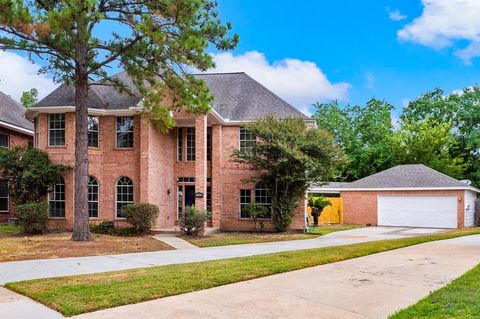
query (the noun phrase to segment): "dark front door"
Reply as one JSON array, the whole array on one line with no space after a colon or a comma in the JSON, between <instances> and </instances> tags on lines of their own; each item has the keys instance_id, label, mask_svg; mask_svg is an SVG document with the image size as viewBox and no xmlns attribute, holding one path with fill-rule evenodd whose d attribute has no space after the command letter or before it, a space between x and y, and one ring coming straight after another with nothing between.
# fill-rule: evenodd
<instances>
[{"instance_id":1,"label":"dark front door","mask_svg":"<svg viewBox=\"0 0 480 319\"><path fill-rule=\"evenodd\" d=\"M184 185L185 191L185 203L184 201L185 207L196 205L195 204L195 186L191 185L186 185L185 187Z\"/></svg>"}]
</instances>

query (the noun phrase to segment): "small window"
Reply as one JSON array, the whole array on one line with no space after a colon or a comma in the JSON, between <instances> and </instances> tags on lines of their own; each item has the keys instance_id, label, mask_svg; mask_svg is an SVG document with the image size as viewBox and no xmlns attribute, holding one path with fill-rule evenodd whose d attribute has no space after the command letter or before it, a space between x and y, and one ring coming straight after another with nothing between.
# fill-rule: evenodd
<instances>
[{"instance_id":1,"label":"small window","mask_svg":"<svg viewBox=\"0 0 480 319\"><path fill-rule=\"evenodd\" d=\"M124 176L124 177L119 178L116 184L116 218L123 218L122 211L122 207L133 203L133 181L129 178Z\"/></svg>"},{"instance_id":2,"label":"small window","mask_svg":"<svg viewBox=\"0 0 480 319\"><path fill-rule=\"evenodd\" d=\"M206 198L206 207L207 211L212 212L212 188L210 184L208 187L207 185Z\"/></svg>"},{"instance_id":3,"label":"small window","mask_svg":"<svg viewBox=\"0 0 480 319\"><path fill-rule=\"evenodd\" d=\"M177 189L177 219L179 219L182 217L183 209L183 186L181 185L179 185Z\"/></svg>"},{"instance_id":4,"label":"small window","mask_svg":"<svg viewBox=\"0 0 480 319\"><path fill-rule=\"evenodd\" d=\"M91 176L89 177L88 194L88 205L89 217L92 218L98 218L99 216L99 185L98 181L95 177Z\"/></svg>"},{"instance_id":5,"label":"small window","mask_svg":"<svg viewBox=\"0 0 480 319\"><path fill-rule=\"evenodd\" d=\"M186 130L186 160L189 161L195 161L195 128L193 127L187 127Z\"/></svg>"},{"instance_id":6,"label":"small window","mask_svg":"<svg viewBox=\"0 0 480 319\"><path fill-rule=\"evenodd\" d=\"M207 129L207 161L211 161L212 157L212 129L213 128L209 127Z\"/></svg>"},{"instance_id":7,"label":"small window","mask_svg":"<svg viewBox=\"0 0 480 319\"><path fill-rule=\"evenodd\" d=\"M60 182L54 185L53 190L49 195L49 217L58 218L65 218L65 184L63 178Z\"/></svg>"},{"instance_id":8,"label":"small window","mask_svg":"<svg viewBox=\"0 0 480 319\"><path fill-rule=\"evenodd\" d=\"M117 148L133 148L134 144L133 143L133 138L134 120L132 116L118 116L117 119L116 128L117 144Z\"/></svg>"},{"instance_id":9,"label":"small window","mask_svg":"<svg viewBox=\"0 0 480 319\"><path fill-rule=\"evenodd\" d=\"M39 131L38 122L38 118L37 116L34 120L34 132L35 130L34 143L35 147L39 148Z\"/></svg>"},{"instance_id":10,"label":"small window","mask_svg":"<svg viewBox=\"0 0 480 319\"><path fill-rule=\"evenodd\" d=\"M247 189L241 189L240 192L240 217L243 218L250 218L249 214L247 213L245 209L247 205L251 204L251 190Z\"/></svg>"},{"instance_id":11,"label":"small window","mask_svg":"<svg viewBox=\"0 0 480 319\"><path fill-rule=\"evenodd\" d=\"M88 116L88 146L91 147L98 147L99 145L99 117L97 116Z\"/></svg>"},{"instance_id":12,"label":"small window","mask_svg":"<svg viewBox=\"0 0 480 319\"><path fill-rule=\"evenodd\" d=\"M9 139L10 139L8 134L0 133L0 147L5 148L9 148Z\"/></svg>"},{"instance_id":13,"label":"small window","mask_svg":"<svg viewBox=\"0 0 480 319\"><path fill-rule=\"evenodd\" d=\"M182 129L181 127L177 129L177 161L181 162L182 160L183 162L183 127Z\"/></svg>"},{"instance_id":14,"label":"small window","mask_svg":"<svg viewBox=\"0 0 480 319\"><path fill-rule=\"evenodd\" d=\"M48 126L49 146L65 146L65 114L49 114L48 121Z\"/></svg>"},{"instance_id":15,"label":"small window","mask_svg":"<svg viewBox=\"0 0 480 319\"><path fill-rule=\"evenodd\" d=\"M254 150L256 143L256 136L252 133L250 132L246 129L242 127L241 129L240 127L240 151L243 152L249 152Z\"/></svg>"},{"instance_id":16,"label":"small window","mask_svg":"<svg viewBox=\"0 0 480 319\"><path fill-rule=\"evenodd\" d=\"M0 181L0 212L8 212L9 210L9 204L8 187L8 183L5 181Z\"/></svg>"},{"instance_id":17,"label":"small window","mask_svg":"<svg viewBox=\"0 0 480 319\"><path fill-rule=\"evenodd\" d=\"M263 218L268 219L272 217L272 202L271 198L270 189L267 188L261 184L258 184L255 190L255 204L261 205L266 207L267 209L267 214L266 214L260 218Z\"/></svg>"}]
</instances>

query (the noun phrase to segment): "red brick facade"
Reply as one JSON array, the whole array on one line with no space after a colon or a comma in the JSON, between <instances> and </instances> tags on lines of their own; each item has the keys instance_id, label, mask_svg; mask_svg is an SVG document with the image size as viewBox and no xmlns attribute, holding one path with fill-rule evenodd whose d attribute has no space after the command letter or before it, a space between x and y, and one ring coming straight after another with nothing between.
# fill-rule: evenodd
<instances>
[{"instance_id":1,"label":"red brick facade","mask_svg":"<svg viewBox=\"0 0 480 319\"><path fill-rule=\"evenodd\" d=\"M341 197L343 198L344 218L344 223L348 224L371 225L377 225L377 212L378 208L377 203L377 199L379 195L456 195L458 200L458 228L464 228L464 216L465 190L432 190L428 191L418 190L416 191L347 191L341 192Z\"/></svg>"},{"instance_id":2,"label":"red brick facade","mask_svg":"<svg viewBox=\"0 0 480 319\"><path fill-rule=\"evenodd\" d=\"M222 124L211 114L194 118L181 113L175 115L178 127L189 128L195 128L195 160L187 161L186 156L186 129L182 130L182 160L178 161L178 128L173 129L167 134L161 134L150 124L138 115L134 115L134 147L130 149L117 149L116 144L116 115L99 115L99 148L89 148L90 175L95 176L99 183L99 216L98 220L114 220L120 225L124 224L124 220L116 218L116 181L124 175L133 181L134 202L148 202L159 206L161 212L155 227L168 227L177 224L178 198L178 186L194 186L196 195L194 200L195 206L203 208L207 208L207 186L211 189L212 226L228 230L245 230L254 228L251 220L240 218L240 189L254 189L254 185L246 185L241 181L255 173L246 167L240 167L231 161L232 151L239 148L239 136L240 126L230 126ZM74 113L65 113L65 146L48 146L48 113L39 113L38 118L39 148L48 152L52 161L74 166L74 134L75 130ZM65 175L65 218L52 218L49 223L51 228L71 229L73 220L73 170ZM304 228L305 204L302 200L297 210L291 228L299 230ZM207 160L207 130L211 130L212 147L211 159ZM190 181L179 182L179 178L194 178L194 182ZM267 229L274 227L268 219L264 224Z\"/></svg>"}]
</instances>

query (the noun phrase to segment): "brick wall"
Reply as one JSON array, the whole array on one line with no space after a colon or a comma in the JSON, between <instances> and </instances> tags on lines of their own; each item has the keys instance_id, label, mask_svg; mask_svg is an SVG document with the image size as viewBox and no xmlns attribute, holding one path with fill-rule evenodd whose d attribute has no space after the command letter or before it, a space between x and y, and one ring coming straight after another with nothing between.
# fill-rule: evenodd
<instances>
[{"instance_id":1,"label":"brick wall","mask_svg":"<svg viewBox=\"0 0 480 319\"><path fill-rule=\"evenodd\" d=\"M456 195L458 200L458 227L463 229L464 221L464 190L433 190L431 191L354 191L342 192L341 196L344 200L344 223L348 224L371 225L377 225L377 197L380 195Z\"/></svg>"}]
</instances>

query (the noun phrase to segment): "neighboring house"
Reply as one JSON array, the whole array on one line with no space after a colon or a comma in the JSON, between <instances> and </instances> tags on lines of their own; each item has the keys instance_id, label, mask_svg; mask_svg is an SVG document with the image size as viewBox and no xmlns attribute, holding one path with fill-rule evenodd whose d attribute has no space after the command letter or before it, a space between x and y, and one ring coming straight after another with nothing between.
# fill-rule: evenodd
<instances>
[{"instance_id":1,"label":"neighboring house","mask_svg":"<svg viewBox=\"0 0 480 319\"><path fill-rule=\"evenodd\" d=\"M457 180L421 164L399 165L356 181L351 183L330 184L310 188L311 193L338 193L343 198L344 222L348 224L364 224L386 226L428 227L437 228L460 228L474 226L474 213L475 203L479 190L461 181Z\"/></svg>"},{"instance_id":2,"label":"neighboring house","mask_svg":"<svg viewBox=\"0 0 480 319\"><path fill-rule=\"evenodd\" d=\"M9 148L15 146L33 145L33 123L26 119L24 115L25 108L0 91L0 147ZM6 222L13 213L13 209L8 197L8 184L4 181L2 181L0 176L0 223Z\"/></svg>"},{"instance_id":3,"label":"neighboring house","mask_svg":"<svg viewBox=\"0 0 480 319\"><path fill-rule=\"evenodd\" d=\"M90 165L89 210L91 220L115 220L122 224L121 207L132 202L147 202L157 205L161 210L155 227L169 227L177 224L179 216L186 207L192 205L212 211L211 226L232 230L252 229L253 224L243 209L247 204L255 202L271 208L270 192L262 185L245 184L241 181L257 173L244 166L240 166L232 162L231 155L234 149L248 148L256 138L242 127L246 123L269 114L274 114L280 117L301 117L313 125L313 121L244 73L197 75L208 84L215 98L210 114L194 117L179 111L173 115L178 125L168 134L161 134L147 121L141 117L142 96L138 92L132 96L118 91L110 86L92 85L88 98L89 114L89 155ZM36 122L37 146L48 153L52 161L73 166L75 123L74 90L72 86L62 85L32 108L26 114ZM72 229L73 217L73 172L69 172L49 197L50 207L51 227ZM304 229L305 220L303 200L297 209L291 229ZM116 76L127 85L133 85L125 72ZM271 212L263 221L266 228L272 227Z\"/></svg>"}]
</instances>

